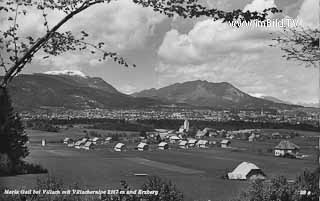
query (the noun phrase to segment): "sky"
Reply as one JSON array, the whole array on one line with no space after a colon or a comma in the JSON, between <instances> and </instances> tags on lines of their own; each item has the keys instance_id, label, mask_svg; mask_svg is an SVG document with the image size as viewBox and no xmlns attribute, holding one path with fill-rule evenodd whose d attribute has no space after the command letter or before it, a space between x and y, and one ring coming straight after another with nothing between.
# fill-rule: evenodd
<instances>
[{"instance_id":1,"label":"sky","mask_svg":"<svg viewBox=\"0 0 320 201\"><path fill-rule=\"evenodd\" d=\"M110 61L99 63L97 57L87 52L71 52L44 60L42 53L37 54L32 62L25 67L22 73L36 73L54 70L79 70L89 76L102 78L120 91L128 94L146 89L163 87L174 83L195 80L206 80L212 82L229 82L241 90L254 96L271 96L294 103L316 103L318 99L318 70L295 61L288 61L282 57L283 52L277 48L268 46L273 43L271 33L276 34L281 31L281 27L248 27L234 28L228 24L206 18L194 19L182 19L178 17L170 18L134 4L131 0L117 0L107 4L94 6L75 17L62 27L62 31L72 30L75 34L85 29L89 34L90 41L103 41L106 45L106 50L114 51L126 58L128 62L136 64L137 68L126 68ZM319 27L319 0L202 0L207 6L224 10L241 9L253 11L261 11L266 8L275 7L284 10L280 17L298 20L303 26L313 28ZM35 11L22 18L18 18L21 34L35 34L40 36L45 33L41 13ZM62 13L55 12L48 15L48 20L51 27L63 17ZM275 19L280 16L270 16L270 19ZM2 26L6 23L0 19Z\"/></svg>"}]
</instances>

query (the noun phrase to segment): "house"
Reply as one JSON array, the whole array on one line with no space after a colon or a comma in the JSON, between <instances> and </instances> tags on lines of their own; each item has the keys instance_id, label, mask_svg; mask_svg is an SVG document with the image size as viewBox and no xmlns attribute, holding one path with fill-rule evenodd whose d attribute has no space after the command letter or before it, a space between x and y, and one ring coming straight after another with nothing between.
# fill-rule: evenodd
<instances>
[{"instance_id":1,"label":"house","mask_svg":"<svg viewBox=\"0 0 320 201\"><path fill-rule=\"evenodd\" d=\"M105 139L104 143L107 144L111 143L112 141L112 137L109 137L105 138Z\"/></svg>"},{"instance_id":2,"label":"house","mask_svg":"<svg viewBox=\"0 0 320 201\"><path fill-rule=\"evenodd\" d=\"M204 129L204 131L198 130L195 137L198 139L204 139L202 138L206 137L207 133Z\"/></svg>"},{"instance_id":3,"label":"house","mask_svg":"<svg viewBox=\"0 0 320 201\"><path fill-rule=\"evenodd\" d=\"M91 141L94 145L101 144L102 143L102 139L97 137L93 137L95 138L91 139Z\"/></svg>"},{"instance_id":4,"label":"house","mask_svg":"<svg viewBox=\"0 0 320 201\"><path fill-rule=\"evenodd\" d=\"M82 148L86 150L88 150L92 149L94 145L93 142L89 141L87 141L83 146Z\"/></svg>"},{"instance_id":5,"label":"house","mask_svg":"<svg viewBox=\"0 0 320 201\"><path fill-rule=\"evenodd\" d=\"M294 156L299 152L300 148L300 147L291 142L286 140L282 140L274 149L274 152L275 156L283 156L283 157L288 155L288 156L292 155Z\"/></svg>"},{"instance_id":6,"label":"house","mask_svg":"<svg viewBox=\"0 0 320 201\"><path fill-rule=\"evenodd\" d=\"M85 138L82 139L77 141L76 142L74 145L75 148L78 149L82 148L82 147L87 141L87 139Z\"/></svg>"},{"instance_id":7,"label":"house","mask_svg":"<svg viewBox=\"0 0 320 201\"><path fill-rule=\"evenodd\" d=\"M67 147L74 147L75 145L75 143L73 142L71 142L67 144Z\"/></svg>"},{"instance_id":8,"label":"house","mask_svg":"<svg viewBox=\"0 0 320 201\"><path fill-rule=\"evenodd\" d=\"M139 151L145 151L149 149L149 145L146 143L141 142L141 143L138 144L137 149Z\"/></svg>"},{"instance_id":9,"label":"house","mask_svg":"<svg viewBox=\"0 0 320 201\"><path fill-rule=\"evenodd\" d=\"M195 147L197 140L192 138L188 138L188 147Z\"/></svg>"},{"instance_id":10,"label":"house","mask_svg":"<svg viewBox=\"0 0 320 201\"><path fill-rule=\"evenodd\" d=\"M281 137L280 133L278 132L274 132L276 133L272 133L271 137L272 135L272 139L280 139Z\"/></svg>"},{"instance_id":11,"label":"house","mask_svg":"<svg viewBox=\"0 0 320 201\"><path fill-rule=\"evenodd\" d=\"M197 147L202 148L208 148L209 143L208 140L199 140L196 144Z\"/></svg>"},{"instance_id":12,"label":"house","mask_svg":"<svg viewBox=\"0 0 320 201\"><path fill-rule=\"evenodd\" d=\"M63 140L63 144L68 144L72 142L73 140L67 137Z\"/></svg>"},{"instance_id":13,"label":"house","mask_svg":"<svg viewBox=\"0 0 320 201\"><path fill-rule=\"evenodd\" d=\"M170 143L175 144L181 140L182 139L175 135L171 136L169 138Z\"/></svg>"},{"instance_id":14,"label":"house","mask_svg":"<svg viewBox=\"0 0 320 201\"><path fill-rule=\"evenodd\" d=\"M41 144L42 146L46 146L46 140L44 139L42 139Z\"/></svg>"},{"instance_id":15,"label":"house","mask_svg":"<svg viewBox=\"0 0 320 201\"><path fill-rule=\"evenodd\" d=\"M186 149L188 148L188 141L182 140L184 141L180 141L179 146L179 148Z\"/></svg>"},{"instance_id":16,"label":"house","mask_svg":"<svg viewBox=\"0 0 320 201\"><path fill-rule=\"evenodd\" d=\"M115 151L120 152L127 150L126 149L126 148L125 144L121 143L117 143L114 148Z\"/></svg>"},{"instance_id":17,"label":"house","mask_svg":"<svg viewBox=\"0 0 320 201\"><path fill-rule=\"evenodd\" d=\"M232 172L228 173L228 179L233 180L248 180L261 179L265 179L266 177L266 176L262 170L254 164L252 163L247 162L243 162L237 166Z\"/></svg>"},{"instance_id":18,"label":"house","mask_svg":"<svg viewBox=\"0 0 320 201\"><path fill-rule=\"evenodd\" d=\"M250 142L253 142L254 141L256 137L255 134L251 134L248 138L249 143Z\"/></svg>"},{"instance_id":19,"label":"house","mask_svg":"<svg viewBox=\"0 0 320 201\"><path fill-rule=\"evenodd\" d=\"M229 148L231 143L229 140L224 139L224 141L223 139L220 143L222 148Z\"/></svg>"},{"instance_id":20,"label":"house","mask_svg":"<svg viewBox=\"0 0 320 201\"><path fill-rule=\"evenodd\" d=\"M162 142L158 144L158 149L163 150L165 150L169 148L169 147L168 143L164 142Z\"/></svg>"}]
</instances>

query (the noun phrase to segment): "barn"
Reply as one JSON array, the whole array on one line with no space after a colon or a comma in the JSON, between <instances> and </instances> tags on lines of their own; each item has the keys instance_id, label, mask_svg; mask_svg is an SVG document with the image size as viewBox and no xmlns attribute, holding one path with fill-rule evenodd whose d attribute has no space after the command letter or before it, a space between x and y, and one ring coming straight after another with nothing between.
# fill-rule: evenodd
<instances>
[{"instance_id":1,"label":"barn","mask_svg":"<svg viewBox=\"0 0 320 201\"><path fill-rule=\"evenodd\" d=\"M295 144L291 142L286 140L282 140L274 149L274 153L277 157L289 155L295 155L299 152L300 148L300 147Z\"/></svg>"},{"instance_id":2,"label":"barn","mask_svg":"<svg viewBox=\"0 0 320 201\"><path fill-rule=\"evenodd\" d=\"M125 144L121 143L117 143L114 148L115 151L121 152L126 150L126 148Z\"/></svg>"},{"instance_id":3,"label":"barn","mask_svg":"<svg viewBox=\"0 0 320 201\"><path fill-rule=\"evenodd\" d=\"M261 179L265 179L266 177L266 176L262 170L254 164L249 162L243 162L237 166L232 172L228 173L228 179L233 180L250 180Z\"/></svg>"},{"instance_id":4,"label":"barn","mask_svg":"<svg viewBox=\"0 0 320 201\"><path fill-rule=\"evenodd\" d=\"M199 140L196 144L197 147L202 148L208 148L209 142L208 140Z\"/></svg>"},{"instance_id":5,"label":"barn","mask_svg":"<svg viewBox=\"0 0 320 201\"><path fill-rule=\"evenodd\" d=\"M149 149L149 145L146 143L142 142L137 145L137 150L140 151L145 151Z\"/></svg>"},{"instance_id":6,"label":"barn","mask_svg":"<svg viewBox=\"0 0 320 201\"><path fill-rule=\"evenodd\" d=\"M163 150L165 150L169 148L169 147L168 143L164 142L162 142L158 144L158 149Z\"/></svg>"}]
</instances>

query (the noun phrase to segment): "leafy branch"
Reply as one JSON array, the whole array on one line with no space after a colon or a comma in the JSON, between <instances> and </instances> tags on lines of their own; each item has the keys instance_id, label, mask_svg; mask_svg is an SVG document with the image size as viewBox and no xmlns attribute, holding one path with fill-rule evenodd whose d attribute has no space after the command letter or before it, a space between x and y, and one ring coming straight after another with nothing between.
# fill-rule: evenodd
<instances>
[{"instance_id":1,"label":"leafy branch","mask_svg":"<svg viewBox=\"0 0 320 201\"><path fill-rule=\"evenodd\" d=\"M277 42L276 44L271 46L280 47L280 49L284 51L283 57L289 60L295 60L306 64L307 67L312 66L316 66L320 59L320 44L319 40L320 30L301 27L295 28L287 28L282 31L279 36L273 39L273 40Z\"/></svg>"}]
</instances>

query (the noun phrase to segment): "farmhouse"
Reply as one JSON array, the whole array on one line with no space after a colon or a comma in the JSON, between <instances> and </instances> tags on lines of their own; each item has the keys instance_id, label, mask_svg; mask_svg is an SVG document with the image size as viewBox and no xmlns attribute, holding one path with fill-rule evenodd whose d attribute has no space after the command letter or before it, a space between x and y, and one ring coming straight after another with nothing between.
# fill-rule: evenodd
<instances>
[{"instance_id":1,"label":"farmhouse","mask_svg":"<svg viewBox=\"0 0 320 201\"><path fill-rule=\"evenodd\" d=\"M293 155L295 156L298 152L300 149L300 147L291 142L286 140L282 140L274 149L274 154L279 157L280 156Z\"/></svg>"},{"instance_id":2,"label":"farmhouse","mask_svg":"<svg viewBox=\"0 0 320 201\"><path fill-rule=\"evenodd\" d=\"M117 143L114 148L115 151L121 152L126 150L126 148L125 144L121 143Z\"/></svg>"},{"instance_id":3,"label":"farmhouse","mask_svg":"<svg viewBox=\"0 0 320 201\"><path fill-rule=\"evenodd\" d=\"M149 145L145 143L142 142L138 144L137 149L139 151L145 151L149 149Z\"/></svg>"},{"instance_id":4,"label":"farmhouse","mask_svg":"<svg viewBox=\"0 0 320 201\"><path fill-rule=\"evenodd\" d=\"M265 179L266 177L266 176L259 167L258 168L255 164L247 162L243 162L237 166L232 172L228 173L228 179L233 180L248 180L261 179Z\"/></svg>"},{"instance_id":5,"label":"farmhouse","mask_svg":"<svg viewBox=\"0 0 320 201\"><path fill-rule=\"evenodd\" d=\"M169 148L169 147L168 143L164 142L162 142L158 144L158 149L163 150L165 150Z\"/></svg>"},{"instance_id":6,"label":"farmhouse","mask_svg":"<svg viewBox=\"0 0 320 201\"><path fill-rule=\"evenodd\" d=\"M93 142L89 141L87 141L83 146L82 148L86 150L88 150L92 149L94 145Z\"/></svg>"},{"instance_id":7,"label":"farmhouse","mask_svg":"<svg viewBox=\"0 0 320 201\"><path fill-rule=\"evenodd\" d=\"M208 148L209 143L208 140L199 140L196 144L197 147L202 148Z\"/></svg>"},{"instance_id":8,"label":"farmhouse","mask_svg":"<svg viewBox=\"0 0 320 201\"><path fill-rule=\"evenodd\" d=\"M179 148L186 149L188 148L188 141L181 141L179 144Z\"/></svg>"},{"instance_id":9,"label":"farmhouse","mask_svg":"<svg viewBox=\"0 0 320 201\"><path fill-rule=\"evenodd\" d=\"M229 147L231 143L229 140L224 139L224 141L223 139L220 143L222 148L229 148Z\"/></svg>"},{"instance_id":10,"label":"farmhouse","mask_svg":"<svg viewBox=\"0 0 320 201\"><path fill-rule=\"evenodd\" d=\"M188 147L195 147L195 145L197 141L196 139L190 138L188 140Z\"/></svg>"}]
</instances>

